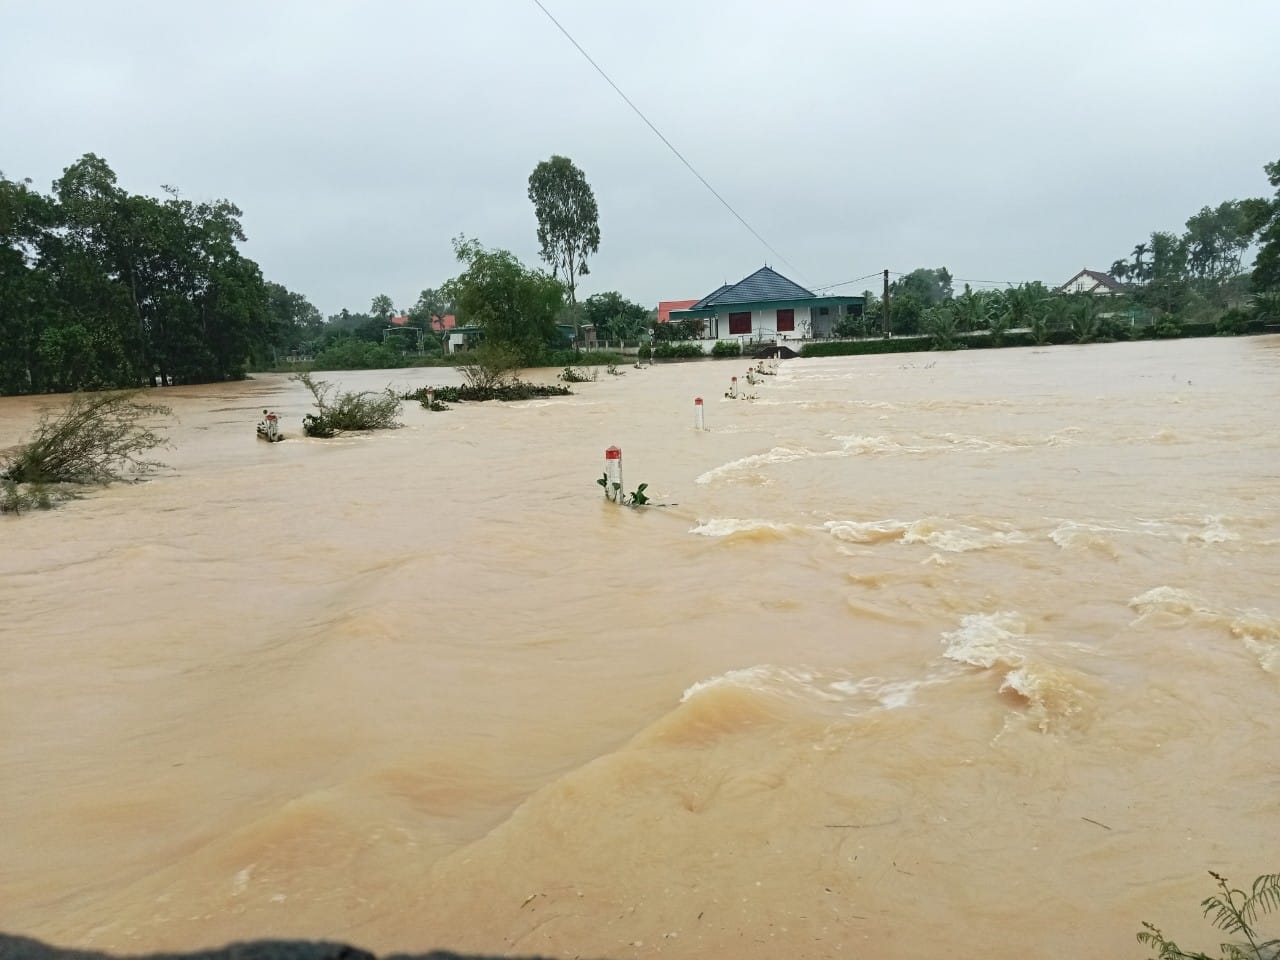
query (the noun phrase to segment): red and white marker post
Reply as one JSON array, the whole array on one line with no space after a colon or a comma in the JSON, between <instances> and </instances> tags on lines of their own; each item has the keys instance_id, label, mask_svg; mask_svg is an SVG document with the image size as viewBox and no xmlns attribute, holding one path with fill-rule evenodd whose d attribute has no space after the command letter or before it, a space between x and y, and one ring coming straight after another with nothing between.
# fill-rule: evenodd
<instances>
[{"instance_id":1,"label":"red and white marker post","mask_svg":"<svg viewBox=\"0 0 1280 960\"><path fill-rule=\"evenodd\" d=\"M696 397L694 401L695 419L695 429L700 430L705 430L704 405L703 397Z\"/></svg>"},{"instance_id":2,"label":"red and white marker post","mask_svg":"<svg viewBox=\"0 0 1280 960\"><path fill-rule=\"evenodd\" d=\"M617 446L610 446L605 452L606 497L619 503L623 495L622 458L622 450Z\"/></svg>"}]
</instances>

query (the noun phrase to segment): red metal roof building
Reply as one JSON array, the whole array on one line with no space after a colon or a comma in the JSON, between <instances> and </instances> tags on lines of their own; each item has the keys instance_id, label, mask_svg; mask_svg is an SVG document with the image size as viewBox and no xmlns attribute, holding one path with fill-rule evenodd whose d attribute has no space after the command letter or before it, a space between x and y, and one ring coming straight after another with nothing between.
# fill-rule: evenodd
<instances>
[{"instance_id":1,"label":"red metal roof building","mask_svg":"<svg viewBox=\"0 0 1280 960\"><path fill-rule=\"evenodd\" d=\"M682 310L687 309L699 301L693 298L688 300L679 300L659 301L657 308L657 321L660 323L665 323L670 321L670 312L673 310Z\"/></svg>"}]
</instances>

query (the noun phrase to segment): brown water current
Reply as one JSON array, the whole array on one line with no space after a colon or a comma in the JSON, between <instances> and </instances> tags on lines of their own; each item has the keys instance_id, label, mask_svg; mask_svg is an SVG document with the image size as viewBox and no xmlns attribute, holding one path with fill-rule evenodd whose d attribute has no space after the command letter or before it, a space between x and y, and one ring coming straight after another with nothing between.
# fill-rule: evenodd
<instances>
[{"instance_id":1,"label":"brown water current","mask_svg":"<svg viewBox=\"0 0 1280 960\"><path fill-rule=\"evenodd\" d=\"M406 407L403 430L324 441L298 437L307 394L284 377L158 392L177 412L166 469L145 483L112 486L46 513L0 518L0 930L128 953L277 935L343 939L380 951L436 948L611 957L1145 956L1132 935L1147 918L1195 947L1218 942L1198 914L1212 868L1245 882L1280 865L1280 337L785 361L748 402L720 398L747 361L664 365L576 386L573 398L456 407L443 415ZM627 487L643 482L664 507L632 511L604 503L595 484L608 444L622 446ZM16 442L57 398L0 398L0 448ZM457 382L451 369L324 375L348 388ZM288 442L258 443L252 427L264 405L280 413ZM693 396L707 398L707 432L693 430Z\"/></svg>"}]
</instances>

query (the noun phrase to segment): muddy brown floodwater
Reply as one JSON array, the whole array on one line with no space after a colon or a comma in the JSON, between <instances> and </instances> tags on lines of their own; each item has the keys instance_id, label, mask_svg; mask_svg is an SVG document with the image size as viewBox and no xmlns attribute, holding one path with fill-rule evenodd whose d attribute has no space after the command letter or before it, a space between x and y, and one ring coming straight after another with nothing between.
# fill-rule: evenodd
<instances>
[{"instance_id":1,"label":"muddy brown floodwater","mask_svg":"<svg viewBox=\"0 0 1280 960\"><path fill-rule=\"evenodd\" d=\"M380 951L434 948L617 957L1145 956L1132 936L1146 918L1195 946L1217 943L1198 910L1212 868L1243 882L1280 864L1280 337L785 361L748 402L720 399L747 361L664 365L580 385L568 399L405 411L403 430L324 441L298 438L307 395L284 377L159 391L178 414L167 469L146 483L110 487L47 513L0 518L0 929L67 945L135 952L270 936L334 937ZM595 483L608 444L622 446L627 487L644 482L662 507L635 511L604 504ZM453 370L326 374L348 388L454 382ZM16 442L53 398L0 398L0 447ZM258 443L253 426L264 405L280 412L288 442ZM707 397L707 432L693 430L693 396Z\"/></svg>"}]
</instances>

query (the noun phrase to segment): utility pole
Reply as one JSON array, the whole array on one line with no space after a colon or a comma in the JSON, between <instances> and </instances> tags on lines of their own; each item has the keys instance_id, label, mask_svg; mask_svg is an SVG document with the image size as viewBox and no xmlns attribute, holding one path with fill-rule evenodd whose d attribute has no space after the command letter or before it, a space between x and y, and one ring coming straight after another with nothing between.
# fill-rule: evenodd
<instances>
[{"instance_id":1,"label":"utility pole","mask_svg":"<svg viewBox=\"0 0 1280 960\"><path fill-rule=\"evenodd\" d=\"M883 272L883 297L882 306L883 338L889 338L891 329L890 322L889 279L889 271L886 267Z\"/></svg>"}]
</instances>

